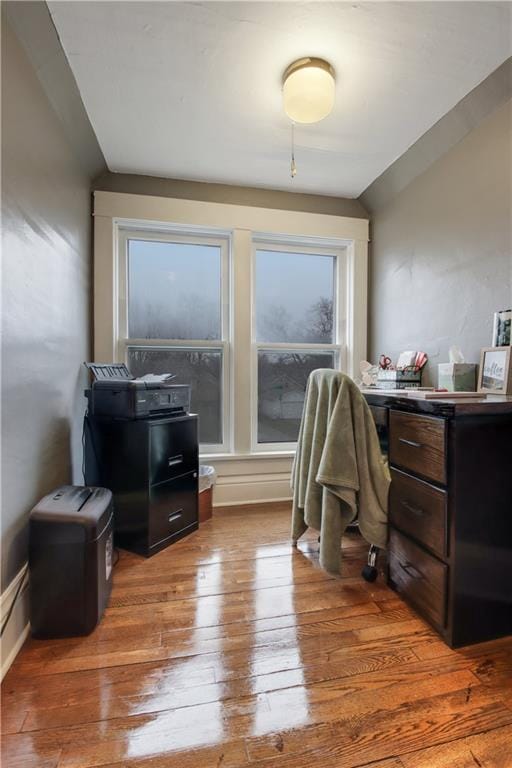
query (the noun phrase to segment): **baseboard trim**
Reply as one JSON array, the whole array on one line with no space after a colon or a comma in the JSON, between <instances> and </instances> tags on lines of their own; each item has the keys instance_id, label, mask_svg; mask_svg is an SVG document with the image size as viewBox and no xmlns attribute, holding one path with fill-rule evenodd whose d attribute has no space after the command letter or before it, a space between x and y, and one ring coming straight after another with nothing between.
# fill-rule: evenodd
<instances>
[{"instance_id":1,"label":"baseboard trim","mask_svg":"<svg viewBox=\"0 0 512 768\"><path fill-rule=\"evenodd\" d=\"M234 507L241 506L262 505L274 503L283 503L292 501L292 497L285 497L281 498L266 498L263 500L254 500L254 499L243 501L218 502L213 504L213 508Z\"/></svg>"},{"instance_id":2,"label":"baseboard trim","mask_svg":"<svg viewBox=\"0 0 512 768\"><path fill-rule=\"evenodd\" d=\"M30 632L29 615L29 599L28 590L26 585L19 594L3 636L1 640L1 676L2 680L17 656ZM3 625L6 616L9 611L18 588L24 578L29 564L25 564L21 569L2 594L0 598L0 621Z\"/></svg>"},{"instance_id":3,"label":"baseboard trim","mask_svg":"<svg viewBox=\"0 0 512 768\"><path fill-rule=\"evenodd\" d=\"M28 622L23 629L21 633L18 637L14 645L8 653L7 657L2 658L1 671L1 679L2 681L10 668L25 642L30 634L30 623Z\"/></svg>"},{"instance_id":4,"label":"baseboard trim","mask_svg":"<svg viewBox=\"0 0 512 768\"><path fill-rule=\"evenodd\" d=\"M241 474L220 477L214 491L214 506L227 506L239 504L263 503L273 501L284 501L290 499L291 495L289 473L275 473L273 474L257 474L253 475Z\"/></svg>"}]
</instances>

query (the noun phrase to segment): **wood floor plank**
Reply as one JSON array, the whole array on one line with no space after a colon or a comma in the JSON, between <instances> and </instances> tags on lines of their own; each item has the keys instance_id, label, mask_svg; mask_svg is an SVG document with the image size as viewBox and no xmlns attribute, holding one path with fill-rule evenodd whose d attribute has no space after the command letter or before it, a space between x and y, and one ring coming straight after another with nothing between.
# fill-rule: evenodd
<instances>
[{"instance_id":1,"label":"wood floor plank","mask_svg":"<svg viewBox=\"0 0 512 768\"><path fill-rule=\"evenodd\" d=\"M194 747L182 750L168 748L168 742L161 744L154 742L154 753L149 756L137 756L138 745L134 743L133 754L127 754L126 746L119 741L110 743L107 750L113 762L105 762L105 750L104 745L93 746L85 753L72 747L64 750L61 758L58 764L58 768L123 768L248 768L247 758L243 740L222 741L214 745L201 748Z\"/></svg>"},{"instance_id":2,"label":"wood floor plank","mask_svg":"<svg viewBox=\"0 0 512 768\"><path fill-rule=\"evenodd\" d=\"M248 690L271 690L277 687L289 687L305 679L312 682L322 679L333 679L337 676L347 676L358 672L366 664L369 669L385 668L393 664L393 656L381 654L380 656L358 656L356 664L336 664L308 666L301 666L294 670L262 676L260 680L249 678L239 680L237 686L233 680L229 690L240 690L244 685ZM154 684L145 684L143 695L138 696L138 685L131 686L124 681L118 684L113 680L109 686L110 697L108 711L128 698L137 698L140 702L146 700L155 704L160 693L165 701L164 681L157 679ZM183 674L180 681L175 679L169 681L168 688L172 687L176 700L180 700L181 689L185 687L186 699L208 701L210 695L226 698L222 693L224 689L213 684L207 685L207 680L202 680L202 690L198 691L197 679L188 681ZM77 684L75 679L70 693L63 684L59 690L59 708L64 708L68 719L76 706L81 707L90 702L96 703L99 711L107 718L107 710L98 703L98 689L90 683L81 693L79 706L75 704ZM10 722L4 724L4 732L15 732L21 729L21 725L26 715L27 697L23 697L18 689L16 697L13 690L6 694L6 706L3 710L10 715ZM45 716L57 718L54 702L55 690L46 686L33 688L30 703L32 713L27 722L32 721L39 710L43 710ZM350 616L342 620L350 626L351 621L356 626L372 625L376 621L386 624L400 621L401 612L396 609L388 614L384 613ZM406 649L404 654L395 656L399 663L409 658L416 659L414 655ZM322 622L321 625L327 633L331 631L333 622ZM319 636L317 625L310 625L314 635ZM338 619L333 624L338 628ZM154 706L154 711L161 707ZM288 683L284 683L287 675Z\"/></svg>"},{"instance_id":3,"label":"wood floor plank","mask_svg":"<svg viewBox=\"0 0 512 768\"><path fill-rule=\"evenodd\" d=\"M487 644L473 651L469 650L465 653L466 657L478 660L475 667L475 673L481 682L498 693L502 694L506 705L512 708L512 640L508 640L502 645L498 644L493 646L496 650L491 653L487 652Z\"/></svg>"},{"instance_id":4,"label":"wood floor plank","mask_svg":"<svg viewBox=\"0 0 512 768\"><path fill-rule=\"evenodd\" d=\"M57 768L61 757L61 749L55 750L39 750L35 753L20 752L16 754L12 754L8 756L4 753L3 759L1 764L10 768Z\"/></svg>"},{"instance_id":5,"label":"wood floor plank","mask_svg":"<svg viewBox=\"0 0 512 768\"><path fill-rule=\"evenodd\" d=\"M356 633L362 630L326 634L320 652L318 641L313 635L301 639L296 636L261 645L257 641L252 644L252 663L258 674L290 668L290 664L299 666L316 658L333 661L354 653L360 648L369 651L395 648L417 642L423 645L429 641L435 642L435 634L418 618L390 629L384 639L371 642L362 642ZM195 647L180 649L171 645L163 646L158 640L154 645L130 650L117 650L100 654L88 653L83 656L58 656L45 660L42 664L39 660L28 659L18 674L27 677L43 676L91 669L140 664L158 661L172 661L195 658L196 667L213 667L223 671L227 666L235 678L240 664L246 664L247 652L217 646L213 648L200 643ZM300 655L292 653L300 641Z\"/></svg>"},{"instance_id":6,"label":"wood floor plank","mask_svg":"<svg viewBox=\"0 0 512 768\"><path fill-rule=\"evenodd\" d=\"M398 758L392 758L384 760L365 764L359 768L404 768L402 761Z\"/></svg>"},{"instance_id":7,"label":"wood floor plank","mask_svg":"<svg viewBox=\"0 0 512 768\"><path fill-rule=\"evenodd\" d=\"M148 560L123 551L115 569L112 601L99 627L87 638L27 642L2 684L2 768L242 768L370 768L431 768L448 764L446 754L465 761L472 751L483 766L499 766L512 722L511 639L453 651L386 586L382 575L376 584L366 584L359 575L368 549L357 534L344 537L342 578L333 578L319 569L317 535L310 531L295 551L289 541L290 504L216 511L212 520L190 536Z\"/></svg>"},{"instance_id":8,"label":"wood floor plank","mask_svg":"<svg viewBox=\"0 0 512 768\"><path fill-rule=\"evenodd\" d=\"M83 656L88 652L99 653L137 649L162 645L172 645L176 648L182 639L182 646L188 642L197 645L201 641L252 633L268 633L310 625L309 629L297 629L298 637L321 633L327 630L332 632L363 628L376 624L380 625L413 618L412 612L403 605L390 611L372 601L366 601L361 603L320 611L311 611L304 614L291 613L271 617L267 619L251 619L183 629L168 629L163 632L157 631L154 622L147 629L147 624L135 630L119 632L112 628L107 620L103 626L109 629L108 636L101 626L88 638L77 638L69 640L41 642L33 641L29 642L25 650L25 670L28 660L47 661L64 656L68 658ZM371 613L378 614L371 620L346 621L348 616L366 615ZM269 635L268 642L273 642L273 638ZM283 640L286 632L282 631Z\"/></svg>"},{"instance_id":9,"label":"wood floor plank","mask_svg":"<svg viewBox=\"0 0 512 768\"><path fill-rule=\"evenodd\" d=\"M435 744L471 734L474 727L488 729L512 722L509 711L495 703L489 693L482 686L475 694L472 702L467 703L464 690L448 695L438 696L402 707L382 711L374 709L362 716L343 718L341 712L338 720L288 729L276 730L264 737L251 736L245 739L249 765L253 768L297 768L314 764L327 768L357 768L371 761L388 759L396 756L397 751L410 752L426 744ZM109 765L108 759L128 768L146 765L146 761L166 752L165 768L190 768L213 765L223 755L221 765L239 768L246 765L239 739L234 738L234 733L224 730L221 748L206 743L202 748L198 741L207 738L208 729L204 730L201 737L189 730L171 732L163 727L156 731L152 723L152 738L135 733L129 741L123 738L96 742L90 746L70 740L63 748L63 754L59 768L86 768ZM238 731L238 722L232 725Z\"/></svg>"},{"instance_id":10,"label":"wood floor plank","mask_svg":"<svg viewBox=\"0 0 512 768\"><path fill-rule=\"evenodd\" d=\"M375 669L375 661L370 671L361 671L361 659L357 659L358 665L334 664L312 666L275 674L243 678L233 681L228 685L219 683L178 689L170 685L166 691L162 686L155 692L129 696L115 695L107 703L94 696L75 704L64 701L58 704L37 707L33 705L20 730L25 732L118 718L135 714L152 713L230 699L240 699L255 694L278 692L275 696L269 695L268 699L271 709L280 706L278 696L280 692L286 699L288 709L296 699L302 703L305 687L309 704L327 701L365 691L375 691L381 688L396 686L406 679L409 686L436 678L436 686L440 685L444 675L471 669L471 660L462 658L447 659L434 670L429 663L416 661L411 654L411 661L399 656L394 664L382 665L380 669ZM468 683L477 681L472 675ZM398 691L394 688L395 698Z\"/></svg>"},{"instance_id":11,"label":"wood floor plank","mask_svg":"<svg viewBox=\"0 0 512 768\"><path fill-rule=\"evenodd\" d=\"M512 764L512 726L507 726L500 728L495 728L486 732L477 734L405 755L401 758L404 768L510 768Z\"/></svg>"},{"instance_id":12,"label":"wood floor plank","mask_svg":"<svg viewBox=\"0 0 512 768\"><path fill-rule=\"evenodd\" d=\"M367 602L349 606L302 614L288 614L267 619L246 620L225 624L183 629L170 629L156 633L152 624L150 632L143 626L130 631L120 631L110 629L110 633L98 632L87 638L57 643L29 643L25 651L25 664L29 660L47 661L64 656L68 658L85 656L89 653L97 654L162 645L171 646L175 649L193 647L198 653L202 643L205 651L217 649L211 641L230 639L241 644L248 635L253 635L259 642L271 642L275 639L286 639L286 635L296 631L303 636L322 634L327 631L344 632L350 629L361 629L377 625L383 625L413 618L412 613L402 606L389 611L381 610L375 603Z\"/></svg>"},{"instance_id":13,"label":"wood floor plank","mask_svg":"<svg viewBox=\"0 0 512 768\"><path fill-rule=\"evenodd\" d=\"M89 707L95 704L103 719L120 716L119 708L127 709L132 702L132 711L160 711L162 702L168 701L168 707L197 703L205 703L210 700L210 693L215 692L216 700L287 688L299 685L348 678L357 675L372 674L384 670L392 670L404 664L416 662L416 658L410 648L382 652L366 655L357 654L337 664L330 662L297 667L288 670L253 676L249 667L245 674L229 681L229 686L222 684L186 685L183 678L177 679L173 674L164 674L143 686L144 693L139 693L140 683L130 681L112 682L109 686L110 697L107 706L98 696L98 689L85 683L79 688L75 686L59 696L62 706L62 712L54 711L55 693L51 691L43 695L39 690L37 699L32 695L29 702L17 695L20 706L31 709L31 716L24 722L27 728L41 717L53 718L52 725L80 722L79 712L95 713ZM396 671L394 679L400 679L400 672Z\"/></svg>"},{"instance_id":14,"label":"wood floor plank","mask_svg":"<svg viewBox=\"0 0 512 768\"><path fill-rule=\"evenodd\" d=\"M448 695L438 696L389 711L375 712L337 723L322 724L263 737L256 737L246 740L252 768L290 768L297 765L298 755L305 766L316 759L322 765L334 759L337 768L355 768L368 762L404 754L429 744L433 745L469 735L476 730L488 730L512 723L509 711L483 686L479 686L474 692L470 702L466 702L466 692L462 690ZM304 744L308 744L308 749L304 751Z\"/></svg>"}]
</instances>

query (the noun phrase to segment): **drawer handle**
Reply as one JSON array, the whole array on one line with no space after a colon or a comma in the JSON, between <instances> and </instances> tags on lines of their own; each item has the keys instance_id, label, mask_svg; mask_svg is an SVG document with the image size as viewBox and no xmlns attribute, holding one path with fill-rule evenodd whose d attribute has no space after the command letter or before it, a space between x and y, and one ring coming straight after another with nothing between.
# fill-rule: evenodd
<instances>
[{"instance_id":1,"label":"drawer handle","mask_svg":"<svg viewBox=\"0 0 512 768\"><path fill-rule=\"evenodd\" d=\"M401 568L412 578L417 579L423 579L423 574L419 571L410 563L404 564L398 561Z\"/></svg>"},{"instance_id":2,"label":"drawer handle","mask_svg":"<svg viewBox=\"0 0 512 768\"><path fill-rule=\"evenodd\" d=\"M182 463L183 461L183 456L184 455L180 454L178 455L172 456L168 458L168 466L171 467Z\"/></svg>"},{"instance_id":3,"label":"drawer handle","mask_svg":"<svg viewBox=\"0 0 512 768\"><path fill-rule=\"evenodd\" d=\"M420 517L424 515L424 510L423 510L419 508L415 507L404 500L402 500L401 503L404 508L413 514Z\"/></svg>"},{"instance_id":4,"label":"drawer handle","mask_svg":"<svg viewBox=\"0 0 512 768\"><path fill-rule=\"evenodd\" d=\"M182 516L183 512L183 509L179 509L174 513L170 514L168 518L168 522L171 523L178 519Z\"/></svg>"},{"instance_id":5,"label":"drawer handle","mask_svg":"<svg viewBox=\"0 0 512 768\"><path fill-rule=\"evenodd\" d=\"M399 438L399 442L403 443L409 446L416 448L422 448L423 444L410 440L403 438Z\"/></svg>"}]
</instances>

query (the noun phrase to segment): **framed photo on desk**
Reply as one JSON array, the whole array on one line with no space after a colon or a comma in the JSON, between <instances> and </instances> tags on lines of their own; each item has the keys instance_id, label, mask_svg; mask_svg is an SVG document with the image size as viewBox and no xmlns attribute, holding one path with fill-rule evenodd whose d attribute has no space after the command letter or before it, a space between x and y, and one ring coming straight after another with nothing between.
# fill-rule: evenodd
<instances>
[{"instance_id":1,"label":"framed photo on desk","mask_svg":"<svg viewBox=\"0 0 512 768\"><path fill-rule=\"evenodd\" d=\"M512 383L511 346L503 346L501 347L491 347L482 349L480 363L478 381L478 393L484 393L504 395L512 395Z\"/></svg>"}]
</instances>

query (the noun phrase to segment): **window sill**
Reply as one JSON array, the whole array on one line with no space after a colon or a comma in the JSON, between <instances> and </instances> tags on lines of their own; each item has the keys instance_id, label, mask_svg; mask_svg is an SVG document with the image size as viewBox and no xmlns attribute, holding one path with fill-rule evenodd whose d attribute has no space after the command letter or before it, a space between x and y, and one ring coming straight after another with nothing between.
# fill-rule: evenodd
<instances>
[{"instance_id":1,"label":"window sill","mask_svg":"<svg viewBox=\"0 0 512 768\"><path fill-rule=\"evenodd\" d=\"M200 461L202 462L229 461L263 460L274 459L282 459L293 458L295 454L295 451L286 450L288 451L275 451L255 452L246 454L222 453L214 453L210 454L206 453L200 453Z\"/></svg>"}]
</instances>

